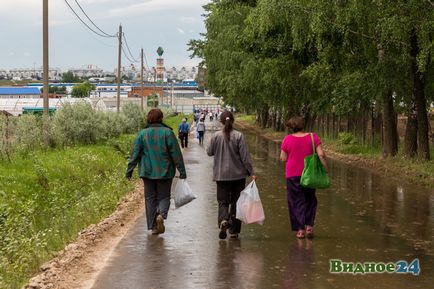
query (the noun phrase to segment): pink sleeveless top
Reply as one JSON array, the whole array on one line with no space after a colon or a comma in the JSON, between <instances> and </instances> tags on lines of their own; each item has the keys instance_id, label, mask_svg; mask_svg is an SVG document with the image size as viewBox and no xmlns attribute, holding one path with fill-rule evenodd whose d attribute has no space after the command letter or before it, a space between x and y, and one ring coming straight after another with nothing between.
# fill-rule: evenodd
<instances>
[{"instance_id":1,"label":"pink sleeveless top","mask_svg":"<svg viewBox=\"0 0 434 289\"><path fill-rule=\"evenodd\" d=\"M312 145L310 133L303 137L297 137L290 134L285 137L283 141L281 146L281 150L287 153L288 157L286 163L286 178L292 177L301 176L304 166L304 158L312 153ZM322 143L321 142L318 136L314 133L313 134L315 147Z\"/></svg>"}]
</instances>

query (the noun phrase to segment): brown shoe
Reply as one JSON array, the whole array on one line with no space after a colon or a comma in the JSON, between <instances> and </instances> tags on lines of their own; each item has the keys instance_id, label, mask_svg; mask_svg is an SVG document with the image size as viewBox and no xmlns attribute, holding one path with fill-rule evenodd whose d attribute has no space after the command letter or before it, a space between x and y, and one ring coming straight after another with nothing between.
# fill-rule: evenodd
<instances>
[{"instance_id":1,"label":"brown shoe","mask_svg":"<svg viewBox=\"0 0 434 289\"><path fill-rule=\"evenodd\" d=\"M156 230L158 234L163 234L165 232L164 219L161 215L158 215L156 219Z\"/></svg>"},{"instance_id":2,"label":"brown shoe","mask_svg":"<svg viewBox=\"0 0 434 289\"><path fill-rule=\"evenodd\" d=\"M228 222L225 220L223 220L220 225L220 227L219 238L223 240L224 239L226 239L227 235L227 231L226 231L228 227Z\"/></svg>"}]
</instances>

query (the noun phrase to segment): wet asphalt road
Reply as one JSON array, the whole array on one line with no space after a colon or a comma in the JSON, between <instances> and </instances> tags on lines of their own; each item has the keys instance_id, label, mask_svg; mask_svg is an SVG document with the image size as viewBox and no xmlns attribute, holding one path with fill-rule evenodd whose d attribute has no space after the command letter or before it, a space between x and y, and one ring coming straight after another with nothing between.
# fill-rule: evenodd
<instances>
[{"instance_id":1,"label":"wet asphalt road","mask_svg":"<svg viewBox=\"0 0 434 289\"><path fill-rule=\"evenodd\" d=\"M283 165L278 161L279 145L256 136L246 133L258 179L258 183L266 215L265 225L244 225L239 240L218 240L216 186L212 179L212 158L207 157L204 147L198 145L196 139L190 138L190 147L184 151L189 184L199 198L185 206L175 210L173 204L166 223L166 234L153 237L146 229L145 216L141 217L117 247L109 262L94 284L93 289L209 288L213 289L244 288L371 288L434 288L434 193L396 180L386 180L371 172L334 161L330 161L333 188L317 192L319 204L315 229L315 238L311 240L296 240L289 227ZM395 262L401 260L411 261L415 258L419 258L422 271L418 277L408 274L378 274L358 275L329 273L329 259L338 259L350 262Z\"/></svg>"}]
</instances>

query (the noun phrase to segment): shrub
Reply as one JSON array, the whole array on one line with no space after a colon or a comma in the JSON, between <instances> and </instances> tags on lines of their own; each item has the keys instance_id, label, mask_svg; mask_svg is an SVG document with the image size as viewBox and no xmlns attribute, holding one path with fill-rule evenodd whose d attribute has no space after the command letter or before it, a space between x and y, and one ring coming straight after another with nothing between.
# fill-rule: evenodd
<instances>
[{"instance_id":1,"label":"shrub","mask_svg":"<svg viewBox=\"0 0 434 289\"><path fill-rule=\"evenodd\" d=\"M60 146L65 146L77 144L91 144L96 143L100 134L97 114L93 109L89 103L84 102L80 102L73 105L69 104L65 104L59 111L57 111L52 120L52 130L55 143Z\"/></svg>"},{"instance_id":2,"label":"shrub","mask_svg":"<svg viewBox=\"0 0 434 289\"><path fill-rule=\"evenodd\" d=\"M124 114L118 114L114 112L109 112L105 113L100 111L98 114L98 122L100 125L100 130L101 134L100 138L107 140L112 138L116 138L126 131L126 128L128 120Z\"/></svg>"},{"instance_id":3,"label":"shrub","mask_svg":"<svg viewBox=\"0 0 434 289\"><path fill-rule=\"evenodd\" d=\"M26 153L42 148L43 144L42 118L34 115L22 115L18 119L14 135L15 135L16 140L19 152Z\"/></svg>"},{"instance_id":4,"label":"shrub","mask_svg":"<svg viewBox=\"0 0 434 289\"><path fill-rule=\"evenodd\" d=\"M144 126L144 115L141 109L138 105L129 102L122 106L122 114L124 114L126 118L126 122L125 131L127 133L136 133L141 128Z\"/></svg>"},{"instance_id":5,"label":"shrub","mask_svg":"<svg viewBox=\"0 0 434 289\"><path fill-rule=\"evenodd\" d=\"M353 134L345 132L341 132L340 134L339 132L338 138L341 143L346 145L351 144L356 144L357 142L357 141Z\"/></svg>"}]
</instances>

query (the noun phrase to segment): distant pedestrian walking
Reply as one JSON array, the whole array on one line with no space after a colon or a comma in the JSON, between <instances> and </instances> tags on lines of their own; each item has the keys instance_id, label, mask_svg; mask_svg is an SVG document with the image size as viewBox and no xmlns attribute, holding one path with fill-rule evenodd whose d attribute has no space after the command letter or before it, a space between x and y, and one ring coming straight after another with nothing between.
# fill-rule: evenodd
<instances>
[{"instance_id":1,"label":"distant pedestrian walking","mask_svg":"<svg viewBox=\"0 0 434 289\"><path fill-rule=\"evenodd\" d=\"M188 124L186 118L183 118L181 124L179 124L178 129L178 136L181 142L181 147L184 148L184 147L187 148L188 146L188 140L190 128L189 122Z\"/></svg>"},{"instance_id":2,"label":"distant pedestrian walking","mask_svg":"<svg viewBox=\"0 0 434 289\"><path fill-rule=\"evenodd\" d=\"M206 130L206 126L204 120L205 119L200 119L197 125L197 131L199 140L199 144L203 144L204 136L204 134Z\"/></svg>"},{"instance_id":3,"label":"distant pedestrian walking","mask_svg":"<svg viewBox=\"0 0 434 289\"><path fill-rule=\"evenodd\" d=\"M300 180L304 166L304 158L312 154L312 141L309 133L305 133L305 120L301 117L293 117L287 122L287 126L294 132L285 137L281 146L281 160L286 162L286 173L287 197L290 219L292 230L297 232L296 235L297 238L303 238L306 236L309 238L313 237L313 229L317 206L317 199L315 193L315 189L305 188L300 185ZM318 155L326 171L328 170L325 155L322 149L319 137L313 133L314 143Z\"/></svg>"},{"instance_id":4,"label":"distant pedestrian walking","mask_svg":"<svg viewBox=\"0 0 434 289\"><path fill-rule=\"evenodd\" d=\"M236 218L236 204L241 192L245 187L246 177L250 176L254 179L256 179L250 158L248 148L242 133L233 129L234 118L231 112L227 111L221 114L220 120L224 126L222 130L215 133L212 137L207 152L209 156L214 156L213 174L213 178L217 185L218 217L218 225L220 229L219 238L224 240L227 236L227 228L232 238L237 238L241 230L241 221Z\"/></svg>"},{"instance_id":5,"label":"distant pedestrian walking","mask_svg":"<svg viewBox=\"0 0 434 289\"><path fill-rule=\"evenodd\" d=\"M163 117L163 112L159 109L152 109L147 115L147 127L139 132L135 141L133 151L129 161L126 176L130 180L134 169L139 163L139 176L143 179L148 230L152 230L152 234L161 234L165 232L164 221L167 217L170 205L171 185L177 168L180 173L180 179L186 179L186 172L182 154L176 137L171 128L162 123Z\"/></svg>"}]
</instances>

